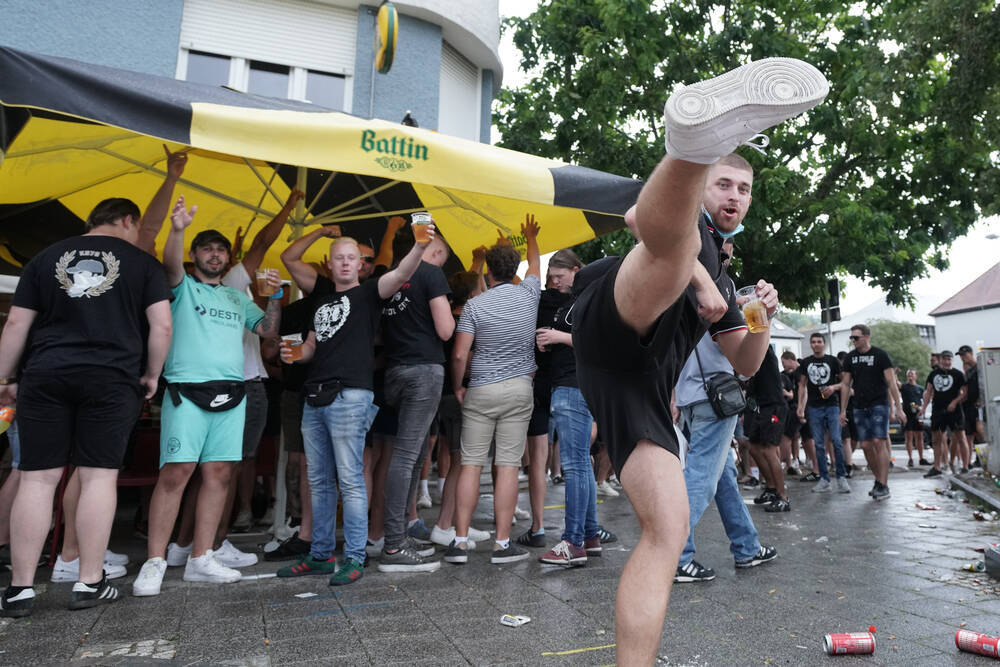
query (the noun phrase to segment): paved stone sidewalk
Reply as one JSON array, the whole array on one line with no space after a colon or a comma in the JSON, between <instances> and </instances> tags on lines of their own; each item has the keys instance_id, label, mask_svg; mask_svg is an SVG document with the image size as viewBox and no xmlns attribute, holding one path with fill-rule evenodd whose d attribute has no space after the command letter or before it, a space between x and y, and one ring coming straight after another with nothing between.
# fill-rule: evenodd
<instances>
[{"instance_id":1,"label":"paved stone sidewalk","mask_svg":"<svg viewBox=\"0 0 1000 667\"><path fill-rule=\"evenodd\" d=\"M24 620L0 619L0 664L227 664L462 665L466 664L597 665L614 663L614 602L617 579L637 537L636 522L624 497L601 503L598 517L621 538L585 567L569 570L530 561L500 567L489 564L487 550L477 551L465 567L444 563L439 573L386 576L371 567L361 581L342 589L329 588L322 576L296 580L258 579L225 586L185 584L180 567L169 571L160 597L138 599L128 595L144 547L135 540L114 545L128 550L134 561L123 583L124 601L81 613L65 610L70 584L42 585L34 616ZM809 493L812 485L792 479L788 483L793 512L776 516L751 507L762 541L779 547L776 561L750 570L736 571L716 512L710 508L697 531L698 559L718 572L715 582L675 585L660 652L662 663L684 665L812 664L825 660L821 645L823 633L878 628L878 650L874 656L837 658L837 664L967 665L988 659L957 652L952 637L959 626L1000 635L1000 600L986 574L963 573L960 566L981 557L971 547L999 541L1000 524L972 520L972 506L933 492L947 482L924 480L916 470L891 475L892 499L876 504L866 494L872 477L857 475L850 495ZM552 506L544 521L552 544L559 538L563 509ZM528 615L532 622L517 628L501 626L501 613ZM274 572L280 564L263 563L244 572L250 576ZM562 486L549 487L548 504L562 504ZM918 511L916 502L941 506L937 511ZM436 509L421 512L429 522Z\"/></svg>"}]
</instances>

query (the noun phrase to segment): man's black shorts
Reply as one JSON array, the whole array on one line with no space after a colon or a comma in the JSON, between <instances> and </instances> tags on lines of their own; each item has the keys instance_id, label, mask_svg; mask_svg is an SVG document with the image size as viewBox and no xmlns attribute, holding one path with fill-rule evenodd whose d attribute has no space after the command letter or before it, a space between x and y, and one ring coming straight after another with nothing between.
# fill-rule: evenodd
<instances>
[{"instance_id":1,"label":"man's black shorts","mask_svg":"<svg viewBox=\"0 0 1000 667\"><path fill-rule=\"evenodd\" d=\"M975 405L963 404L961 409L964 411L964 424L965 432L970 435L977 433L977 423L979 419L978 409Z\"/></svg>"},{"instance_id":2,"label":"man's black shorts","mask_svg":"<svg viewBox=\"0 0 1000 667\"><path fill-rule=\"evenodd\" d=\"M43 470L62 467L68 464L88 467L114 469L121 467L129 438L141 411L144 391L138 380L113 369L96 368L55 374L26 374L18 387L17 418L21 443L20 470Z\"/></svg>"},{"instance_id":3,"label":"man's black shorts","mask_svg":"<svg viewBox=\"0 0 1000 667\"><path fill-rule=\"evenodd\" d=\"M547 382L543 383L536 376L534 387L534 397L533 410L529 422L527 434L529 437L536 436L548 435L549 431L549 423L551 399L551 387Z\"/></svg>"},{"instance_id":4,"label":"man's black shorts","mask_svg":"<svg viewBox=\"0 0 1000 667\"><path fill-rule=\"evenodd\" d=\"M455 394L447 394L442 396L438 409L437 419L440 436L446 438L450 453L461 452L462 408Z\"/></svg>"},{"instance_id":5,"label":"man's black shorts","mask_svg":"<svg viewBox=\"0 0 1000 667\"><path fill-rule=\"evenodd\" d=\"M908 413L906 418L905 431L910 432L921 432L923 429L923 425L921 420L916 413Z\"/></svg>"},{"instance_id":6,"label":"man's black shorts","mask_svg":"<svg viewBox=\"0 0 1000 667\"><path fill-rule=\"evenodd\" d=\"M939 412L932 412L931 421L931 427L932 431L950 431L955 432L960 431L964 431L965 426L963 416L963 411L957 407L954 411L950 412L946 410Z\"/></svg>"},{"instance_id":7,"label":"man's black shorts","mask_svg":"<svg viewBox=\"0 0 1000 667\"><path fill-rule=\"evenodd\" d=\"M744 428L745 434L751 444L774 446L778 445L783 434L787 407L783 404L758 406L758 411L747 410L744 414Z\"/></svg>"},{"instance_id":8,"label":"man's black shorts","mask_svg":"<svg viewBox=\"0 0 1000 667\"><path fill-rule=\"evenodd\" d=\"M795 408L786 405L786 410L783 434L790 439L793 440L800 434L800 430L803 425L799 420Z\"/></svg>"}]
</instances>

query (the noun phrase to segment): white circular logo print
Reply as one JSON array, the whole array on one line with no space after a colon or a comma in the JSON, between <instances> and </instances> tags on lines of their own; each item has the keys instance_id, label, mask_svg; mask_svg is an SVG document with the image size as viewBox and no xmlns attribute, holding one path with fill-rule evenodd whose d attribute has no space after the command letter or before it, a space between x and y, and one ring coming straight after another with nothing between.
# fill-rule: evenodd
<instances>
[{"instance_id":1,"label":"white circular logo print","mask_svg":"<svg viewBox=\"0 0 1000 667\"><path fill-rule=\"evenodd\" d=\"M939 374L934 377L932 383L936 392L948 392L952 387L954 383L953 377L949 374Z\"/></svg>"},{"instance_id":2,"label":"white circular logo print","mask_svg":"<svg viewBox=\"0 0 1000 667\"><path fill-rule=\"evenodd\" d=\"M819 364L809 364L807 371L810 382L815 385L824 385L829 382L831 375L830 367L825 363Z\"/></svg>"},{"instance_id":3,"label":"white circular logo print","mask_svg":"<svg viewBox=\"0 0 1000 667\"><path fill-rule=\"evenodd\" d=\"M321 306L316 312L314 318L314 324L317 342L323 342L332 338L346 321L350 313L350 301L345 295L338 300Z\"/></svg>"}]
</instances>

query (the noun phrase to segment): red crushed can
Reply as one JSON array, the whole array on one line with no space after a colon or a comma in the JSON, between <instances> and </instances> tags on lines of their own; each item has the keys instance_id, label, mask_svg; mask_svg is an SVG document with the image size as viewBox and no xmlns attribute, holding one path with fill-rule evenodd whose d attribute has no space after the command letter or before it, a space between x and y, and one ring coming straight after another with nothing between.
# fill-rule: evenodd
<instances>
[{"instance_id":1,"label":"red crushed can","mask_svg":"<svg viewBox=\"0 0 1000 667\"><path fill-rule=\"evenodd\" d=\"M1000 657L1000 637L996 637L976 632L963 629L956 630L955 640L956 646L959 650L979 654L996 658Z\"/></svg>"},{"instance_id":2,"label":"red crushed can","mask_svg":"<svg viewBox=\"0 0 1000 667\"><path fill-rule=\"evenodd\" d=\"M850 633L832 633L824 636L824 649L828 655L863 654L873 654L876 646L876 640L873 632L854 632Z\"/></svg>"}]
</instances>

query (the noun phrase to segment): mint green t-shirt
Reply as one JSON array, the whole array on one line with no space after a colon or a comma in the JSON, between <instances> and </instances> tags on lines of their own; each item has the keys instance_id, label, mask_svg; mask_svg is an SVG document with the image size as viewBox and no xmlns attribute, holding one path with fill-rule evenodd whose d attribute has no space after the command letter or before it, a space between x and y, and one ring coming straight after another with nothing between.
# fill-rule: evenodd
<instances>
[{"instance_id":1,"label":"mint green t-shirt","mask_svg":"<svg viewBox=\"0 0 1000 667\"><path fill-rule=\"evenodd\" d=\"M196 383L217 380L243 381L244 375L243 329L253 331L265 314L246 294L227 286L202 283L186 274L180 284L172 288L174 299L171 304L173 323L173 335L163 374L168 382Z\"/></svg>"}]
</instances>

